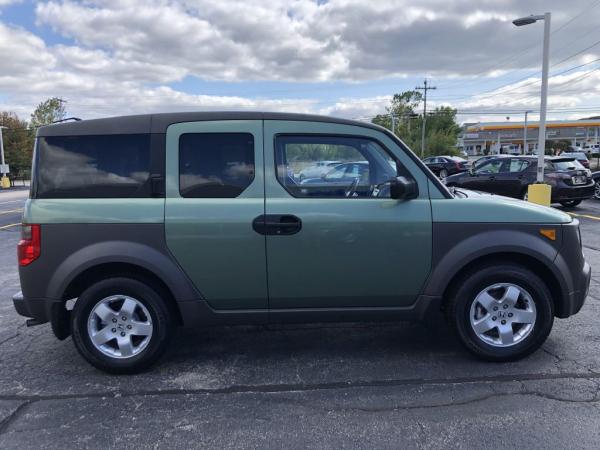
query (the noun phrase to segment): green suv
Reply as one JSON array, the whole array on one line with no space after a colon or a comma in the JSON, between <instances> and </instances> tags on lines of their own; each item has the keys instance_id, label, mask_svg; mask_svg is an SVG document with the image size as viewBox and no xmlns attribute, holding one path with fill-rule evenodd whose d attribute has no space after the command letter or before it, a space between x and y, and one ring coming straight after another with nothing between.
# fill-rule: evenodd
<instances>
[{"instance_id":1,"label":"green suv","mask_svg":"<svg viewBox=\"0 0 600 450\"><path fill-rule=\"evenodd\" d=\"M37 134L31 192L24 211L21 242L17 245L22 292L12 298L18 313L29 318L29 325L50 322L57 339L71 337L82 356L96 367L113 373L134 372L147 367L161 357L176 326L203 327L215 325L296 322L421 320L432 310L443 310L455 334L469 351L487 360L506 361L520 358L539 348L551 331L554 317L565 318L580 311L588 291L591 271L583 256L578 222L560 211L516 200L470 192L449 192L398 138L376 125L326 117L278 113L207 112L142 115L63 123L40 128ZM301 171L322 161L336 161L329 171L313 178L299 177Z\"/></svg>"}]
</instances>

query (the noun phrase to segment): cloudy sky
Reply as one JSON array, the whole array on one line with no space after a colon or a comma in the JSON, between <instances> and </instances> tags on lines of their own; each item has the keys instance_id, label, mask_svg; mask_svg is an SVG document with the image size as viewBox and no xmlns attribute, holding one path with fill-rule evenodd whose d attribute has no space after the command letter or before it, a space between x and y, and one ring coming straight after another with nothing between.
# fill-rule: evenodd
<instances>
[{"instance_id":1,"label":"cloudy sky","mask_svg":"<svg viewBox=\"0 0 600 450\"><path fill-rule=\"evenodd\" d=\"M53 95L66 99L68 114L86 118L145 112L221 109L275 110L318 113L353 118L367 118L383 111L392 93L412 89L426 78L438 89L429 93L432 105L450 105L459 109L461 121L521 119L523 110L539 108L542 23L516 29L510 21L518 16L552 11L550 118L577 118L600 114L600 0L328 0L208 0L168 1L158 0L54 1L0 0L0 110L11 110L26 118L38 102Z\"/></svg>"}]
</instances>

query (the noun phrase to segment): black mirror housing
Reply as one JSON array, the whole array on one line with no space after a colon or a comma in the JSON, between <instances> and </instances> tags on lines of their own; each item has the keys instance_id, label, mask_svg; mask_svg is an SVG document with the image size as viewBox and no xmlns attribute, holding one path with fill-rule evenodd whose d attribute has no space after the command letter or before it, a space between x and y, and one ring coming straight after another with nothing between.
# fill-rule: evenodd
<instances>
[{"instance_id":1,"label":"black mirror housing","mask_svg":"<svg viewBox=\"0 0 600 450\"><path fill-rule=\"evenodd\" d=\"M413 199L418 196L418 187L415 181L407 178L403 176L399 176L390 180L390 198L398 200L404 200Z\"/></svg>"}]
</instances>

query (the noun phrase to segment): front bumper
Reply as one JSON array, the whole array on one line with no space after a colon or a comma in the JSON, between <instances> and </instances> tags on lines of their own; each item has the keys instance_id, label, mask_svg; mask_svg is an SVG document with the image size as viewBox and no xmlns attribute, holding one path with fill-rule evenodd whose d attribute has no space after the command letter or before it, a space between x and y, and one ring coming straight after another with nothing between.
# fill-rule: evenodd
<instances>
[{"instance_id":1,"label":"front bumper","mask_svg":"<svg viewBox=\"0 0 600 450\"><path fill-rule=\"evenodd\" d=\"M578 281L576 284L576 290L569 293L569 297L568 306L569 304L568 316L578 313L581 309L589 292L589 288L591 279L591 266L586 262L585 262Z\"/></svg>"}]
</instances>

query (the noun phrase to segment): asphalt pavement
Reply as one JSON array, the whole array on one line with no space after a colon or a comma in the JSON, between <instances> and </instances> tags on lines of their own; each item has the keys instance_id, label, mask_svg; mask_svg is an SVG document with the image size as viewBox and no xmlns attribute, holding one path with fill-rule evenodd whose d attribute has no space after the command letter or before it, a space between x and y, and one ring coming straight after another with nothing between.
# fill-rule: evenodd
<instances>
[{"instance_id":1,"label":"asphalt pavement","mask_svg":"<svg viewBox=\"0 0 600 450\"><path fill-rule=\"evenodd\" d=\"M508 364L482 363L464 352L439 317L422 324L321 324L259 327L226 327L179 331L164 360L146 373L133 376L109 376L91 367L80 358L70 340L56 341L48 324L26 329L23 318L15 313L10 298L19 288L15 252L19 226L8 226L21 220L19 210L27 192L0 192L0 282L0 448L107 448L181 448L202 447L235 448L477 448L519 447L524 448L597 448L600 437L600 275L594 270L590 295L580 314L565 320L556 320L552 333L542 349L524 360ZM586 256L593 268L600 267L600 202L591 200L570 211L580 219Z\"/></svg>"}]
</instances>

